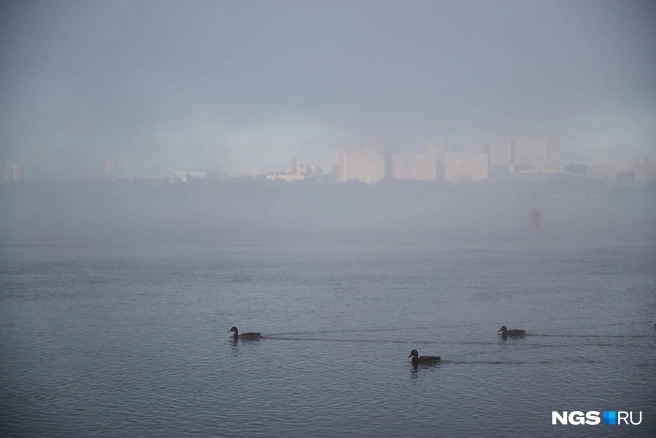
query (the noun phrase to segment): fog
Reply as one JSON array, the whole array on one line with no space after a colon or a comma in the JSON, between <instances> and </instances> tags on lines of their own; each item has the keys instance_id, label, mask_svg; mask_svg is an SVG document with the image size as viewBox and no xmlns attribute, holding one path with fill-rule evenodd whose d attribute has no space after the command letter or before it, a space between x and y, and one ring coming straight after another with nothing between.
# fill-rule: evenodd
<instances>
[{"instance_id":1,"label":"fog","mask_svg":"<svg viewBox=\"0 0 656 438\"><path fill-rule=\"evenodd\" d=\"M364 0L353 2L98 1L4 1L0 7L0 160L6 178L12 162L22 163L29 178L76 178L91 175L108 160L117 160L127 177L162 177L176 170L204 170L227 174L258 173L286 168L290 157L329 168L337 162L336 152L342 141L384 141L402 150L421 148L426 140L438 138L472 147L485 141L523 136L554 136L562 139L565 162L624 164L628 156L653 154L656 89L652 75L656 66L655 35L656 9L650 1L419 1L405 2Z\"/></svg>"},{"instance_id":2,"label":"fog","mask_svg":"<svg viewBox=\"0 0 656 438\"><path fill-rule=\"evenodd\" d=\"M608 187L601 182L587 185L494 183L471 185L453 185L434 183L405 183L390 181L373 186L357 183L294 183L248 179L222 182L208 181L157 185L141 183L67 183L51 184L35 183L3 184L0 193L0 239L3 243L58 242L65 240L85 242L178 241L211 242L229 236L255 236L273 233L293 233L303 240L303 235L320 234L328 236L383 236L421 233L438 244L444 236L457 236L464 239L483 239L487 236L506 236L510 239L532 235L559 237L573 235L606 241L610 239L653 239L656 234L656 192L652 186L634 187ZM541 213L541 226L537 230L529 228L529 215L536 207Z\"/></svg>"},{"instance_id":3,"label":"fog","mask_svg":"<svg viewBox=\"0 0 656 438\"><path fill-rule=\"evenodd\" d=\"M656 319L656 1L642 0L2 0L0 10L0 436L315 436L492 436L545 438L555 435L554 413L603 410L603 422L634 436L653 436ZM639 414L642 424L620 425L624 410ZM580 435L581 427L558 429L558 436Z\"/></svg>"},{"instance_id":4,"label":"fog","mask_svg":"<svg viewBox=\"0 0 656 438\"><path fill-rule=\"evenodd\" d=\"M250 178L180 184L152 184L138 178L165 178L174 171L204 170L221 175L252 175L288 169L290 156L328 171L338 162L338 148L346 141L384 143L388 151L417 151L434 138L470 151L487 141L527 136L554 136L562 141L562 163L611 163L623 170L628 157L653 156L656 134L655 37L656 7L649 1L485 1L231 2L129 1L3 2L0 8L0 162L4 181L10 180L12 163L21 163L26 181L0 187L0 237L4 240L145 236L210 236L227 232L264 233L271 231L345 232L477 232L526 232L529 212L540 208L546 233L584 232L594 235L653 234L653 190L650 186L618 187L597 183L533 185L488 182L458 185L386 181L376 186L329 182L282 183ZM119 163L120 181L100 182L106 160Z\"/></svg>"}]
</instances>

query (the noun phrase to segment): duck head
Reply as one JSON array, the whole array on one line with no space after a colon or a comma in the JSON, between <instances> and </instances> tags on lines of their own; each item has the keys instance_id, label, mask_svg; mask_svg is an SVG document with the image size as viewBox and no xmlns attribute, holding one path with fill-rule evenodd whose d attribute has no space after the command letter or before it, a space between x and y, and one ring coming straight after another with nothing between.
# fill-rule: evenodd
<instances>
[{"instance_id":1,"label":"duck head","mask_svg":"<svg viewBox=\"0 0 656 438\"><path fill-rule=\"evenodd\" d=\"M232 332L236 335L238 334L238 330L237 328L233 326L229 331L228 329L228 332Z\"/></svg>"},{"instance_id":2,"label":"duck head","mask_svg":"<svg viewBox=\"0 0 656 438\"><path fill-rule=\"evenodd\" d=\"M412 357L417 358L418 356L418 351L415 349L413 349L408 357L408 358Z\"/></svg>"},{"instance_id":3,"label":"duck head","mask_svg":"<svg viewBox=\"0 0 656 438\"><path fill-rule=\"evenodd\" d=\"M499 332L505 332L507 331L507 327L505 325L501 327L498 331Z\"/></svg>"}]
</instances>

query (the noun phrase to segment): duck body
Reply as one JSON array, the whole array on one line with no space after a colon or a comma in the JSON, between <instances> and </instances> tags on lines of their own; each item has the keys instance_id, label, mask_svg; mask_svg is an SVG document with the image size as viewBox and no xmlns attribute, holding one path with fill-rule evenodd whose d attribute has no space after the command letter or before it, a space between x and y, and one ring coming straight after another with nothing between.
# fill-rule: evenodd
<instances>
[{"instance_id":1,"label":"duck body","mask_svg":"<svg viewBox=\"0 0 656 438\"><path fill-rule=\"evenodd\" d=\"M233 338L236 339L257 339L262 338L262 337L261 333L257 332L248 332L239 334L237 327L232 326L229 332L233 332Z\"/></svg>"},{"instance_id":2,"label":"duck body","mask_svg":"<svg viewBox=\"0 0 656 438\"><path fill-rule=\"evenodd\" d=\"M522 329L516 329L508 330L506 326L502 326L498 331L503 336L522 336L526 334L526 331Z\"/></svg>"},{"instance_id":3,"label":"duck body","mask_svg":"<svg viewBox=\"0 0 656 438\"><path fill-rule=\"evenodd\" d=\"M418 351L413 349L408 357L412 359L412 365L425 364L433 364L438 363L442 360L440 356L419 356Z\"/></svg>"}]
</instances>

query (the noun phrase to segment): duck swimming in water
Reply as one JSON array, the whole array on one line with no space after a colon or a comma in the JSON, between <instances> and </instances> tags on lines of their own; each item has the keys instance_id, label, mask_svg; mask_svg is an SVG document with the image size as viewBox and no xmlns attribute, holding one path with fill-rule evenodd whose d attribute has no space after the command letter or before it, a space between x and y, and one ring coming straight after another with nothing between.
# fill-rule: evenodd
<instances>
[{"instance_id":1,"label":"duck swimming in water","mask_svg":"<svg viewBox=\"0 0 656 438\"><path fill-rule=\"evenodd\" d=\"M412 357L412 365L425 364L433 364L437 363L441 361L441 356L419 356L417 350L413 349L408 357Z\"/></svg>"},{"instance_id":2,"label":"duck swimming in water","mask_svg":"<svg viewBox=\"0 0 656 438\"><path fill-rule=\"evenodd\" d=\"M239 334L238 331L237 327L232 326L229 332L234 332L233 337L235 339L257 339L262 338L262 337L261 333L257 332L250 332Z\"/></svg>"},{"instance_id":3,"label":"duck swimming in water","mask_svg":"<svg viewBox=\"0 0 656 438\"><path fill-rule=\"evenodd\" d=\"M525 335L526 331L522 329L516 329L508 330L506 326L502 326L498 331L499 333L500 331L502 336L521 336Z\"/></svg>"}]
</instances>

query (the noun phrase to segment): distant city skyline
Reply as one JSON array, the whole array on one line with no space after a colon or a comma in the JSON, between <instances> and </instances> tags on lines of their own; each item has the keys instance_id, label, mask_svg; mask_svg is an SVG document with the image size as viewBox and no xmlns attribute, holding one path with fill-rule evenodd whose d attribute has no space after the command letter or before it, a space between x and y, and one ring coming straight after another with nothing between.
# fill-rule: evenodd
<instances>
[{"instance_id":1,"label":"distant city skyline","mask_svg":"<svg viewBox=\"0 0 656 438\"><path fill-rule=\"evenodd\" d=\"M525 137L558 137L563 146L563 163L622 164L626 157L652 155L656 144L656 88L652 79L656 66L656 4L644 0L579 2L560 0L531 1L513 0L416 1L362 0L355 2L220 2L200 0L184 3L169 0L32 2L10 0L0 5L0 112L0 163L24 162L31 176L85 175L83 170L110 160L120 163L123 174L156 176L176 168L206 168L219 173L260 173L288 166L289 156L327 168L335 164L335 146L350 141L385 142L406 153L422 149L426 139L437 138L473 149L486 142Z\"/></svg>"},{"instance_id":2,"label":"distant city skyline","mask_svg":"<svg viewBox=\"0 0 656 438\"><path fill-rule=\"evenodd\" d=\"M561 143L557 138L523 138L504 142L488 142L473 151L441 141L427 141L424 151L398 152L378 142L350 142L339 146L337 157L338 164L324 168L331 169L336 182L358 181L368 184L376 184L386 180L441 181L455 183L470 183L499 178L504 175L529 171L539 171L577 174L608 182L616 182L619 173L632 173L637 181L656 181L656 164L650 156L627 157L622 166L611 163L575 163L563 164ZM188 178L225 177L265 177L272 180L297 181L320 178L331 172L323 172L324 167L290 157L287 169L279 168L251 174L247 172L228 173L215 171L201 165L185 169L181 167L158 175L128 174L121 173L122 165L114 160L106 161L103 165L89 168L82 177L74 174L64 178L35 174L30 180L49 179L62 180L83 179L115 181L122 179L145 178L173 178L186 183ZM25 181L24 163L11 163L10 181ZM0 166L0 181L3 181L3 166Z\"/></svg>"},{"instance_id":3,"label":"distant city skyline","mask_svg":"<svg viewBox=\"0 0 656 438\"><path fill-rule=\"evenodd\" d=\"M391 142L377 141L347 141L331 148L309 148L287 156L272 156L267 152L270 159L267 163L260 163L256 166L243 159L237 161L234 165L229 167L217 165L216 160L184 160L161 166L145 166L132 160L120 160L113 157L104 161L95 160L91 157L84 159L85 165L77 166L73 169L67 166L62 166L60 160L56 159L46 162L38 158L30 157L26 159L10 160L0 164L6 176L14 162L20 162L23 166L28 165L33 175L45 178L55 178L67 175L78 177L88 177L99 171L111 172L106 166L111 162L114 166L121 162L121 172L127 175L143 175L149 177L160 176L164 173L169 173L174 169L202 169L221 174L263 174L276 168L283 169L288 165L290 156L295 156L300 163L326 168L330 168L338 163L340 159L338 151L345 144L378 144L391 154L424 154L426 145L436 141L434 136L412 144L407 143L400 145ZM436 140L449 149L470 153L486 151L490 156L490 166L496 161L504 161L503 153L509 153L511 144L519 144L523 141L536 141L536 137L532 138L526 136L508 138L500 140L487 140L471 143L455 140ZM590 154L587 160L577 160L571 158L582 154L572 152L560 139L556 139L560 145L560 168L573 164L600 165L612 164L618 167L624 167L626 160L632 157L645 157L652 158L656 152L656 147L643 154L627 154L621 150L610 153L600 150L599 154ZM114 167L114 173L119 171ZM543 139L555 138L551 136Z\"/></svg>"}]
</instances>

